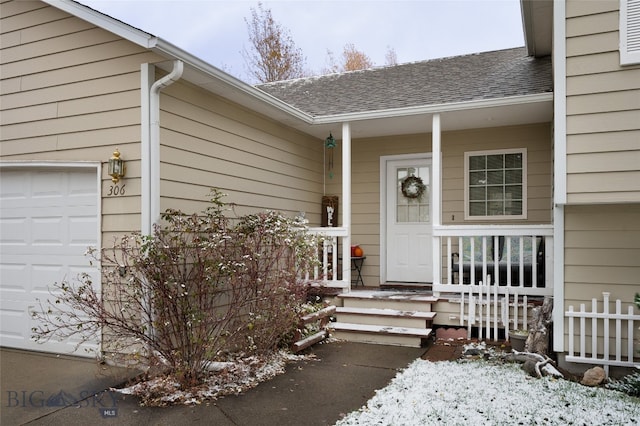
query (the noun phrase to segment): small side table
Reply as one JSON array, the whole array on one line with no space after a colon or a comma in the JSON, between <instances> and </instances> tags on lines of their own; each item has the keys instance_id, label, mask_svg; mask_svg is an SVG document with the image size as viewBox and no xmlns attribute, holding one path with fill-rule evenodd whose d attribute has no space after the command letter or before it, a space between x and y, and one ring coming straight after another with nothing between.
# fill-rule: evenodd
<instances>
[{"instance_id":1,"label":"small side table","mask_svg":"<svg viewBox=\"0 0 640 426\"><path fill-rule=\"evenodd\" d=\"M355 283L356 288L360 283L364 287L364 283L362 275L362 269L364 261L366 258L366 256L362 256L358 257L351 257L352 266L351 270L356 271L357 275L355 281L353 279L351 283Z\"/></svg>"}]
</instances>

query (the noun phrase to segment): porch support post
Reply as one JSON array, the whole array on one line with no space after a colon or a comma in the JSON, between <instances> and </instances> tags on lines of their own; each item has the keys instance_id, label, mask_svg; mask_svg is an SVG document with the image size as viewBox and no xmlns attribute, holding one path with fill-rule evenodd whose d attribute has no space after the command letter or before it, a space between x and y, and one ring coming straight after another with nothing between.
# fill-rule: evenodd
<instances>
[{"instance_id":1,"label":"porch support post","mask_svg":"<svg viewBox=\"0 0 640 426\"><path fill-rule=\"evenodd\" d=\"M347 234L342 241L342 274L343 280L350 284L346 291L350 291L351 273L351 202L351 136L350 123L346 122L342 124L342 226L346 229Z\"/></svg>"},{"instance_id":2,"label":"porch support post","mask_svg":"<svg viewBox=\"0 0 640 426\"><path fill-rule=\"evenodd\" d=\"M432 225L434 228L442 225L441 210L441 195L442 191L441 178L441 172L442 168L441 161L441 131L440 114L434 114L432 118L432 178L431 185L432 203L431 207ZM442 284L441 273L440 238L436 236L432 236L432 243L433 284Z\"/></svg>"}]
</instances>

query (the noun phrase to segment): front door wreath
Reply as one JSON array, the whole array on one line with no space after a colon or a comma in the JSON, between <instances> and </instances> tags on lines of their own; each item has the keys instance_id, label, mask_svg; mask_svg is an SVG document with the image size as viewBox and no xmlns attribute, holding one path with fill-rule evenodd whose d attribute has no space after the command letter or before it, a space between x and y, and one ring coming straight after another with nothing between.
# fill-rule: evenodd
<instances>
[{"instance_id":1,"label":"front door wreath","mask_svg":"<svg viewBox=\"0 0 640 426\"><path fill-rule=\"evenodd\" d=\"M426 190L426 186L421 178L413 175L406 177L402 182L401 187L402 194L406 197L413 199L420 198Z\"/></svg>"}]
</instances>

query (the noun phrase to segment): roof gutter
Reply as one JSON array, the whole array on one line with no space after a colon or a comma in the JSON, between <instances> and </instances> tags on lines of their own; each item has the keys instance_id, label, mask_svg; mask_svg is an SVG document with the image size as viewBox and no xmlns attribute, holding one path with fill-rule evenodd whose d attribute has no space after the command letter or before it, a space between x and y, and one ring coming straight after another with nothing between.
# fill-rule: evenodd
<instances>
[{"instance_id":1,"label":"roof gutter","mask_svg":"<svg viewBox=\"0 0 640 426\"><path fill-rule=\"evenodd\" d=\"M330 124L340 122L348 122L387 118L395 118L405 116L451 112L478 109L501 107L546 102L552 102L554 97L552 92L538 94L508 97L495 99L437 104L412 107L339 114L320 116L314 118L312 124Z\"/></svg>"},{"instance_id":2,"label":"roof gutter","mask_svg":"<svg viewBox=\"0 0 640 426\"><path fill-rule=\"evenodd\" d=\"M313 117L310 115L259 89L240 80L180 48L162 39L156 38L150 48L161 54L182 60L189 67L201 72L212 77L238 92L267 104L280 110L308 124L313 124Z\"/></svg>"}]
</instances>

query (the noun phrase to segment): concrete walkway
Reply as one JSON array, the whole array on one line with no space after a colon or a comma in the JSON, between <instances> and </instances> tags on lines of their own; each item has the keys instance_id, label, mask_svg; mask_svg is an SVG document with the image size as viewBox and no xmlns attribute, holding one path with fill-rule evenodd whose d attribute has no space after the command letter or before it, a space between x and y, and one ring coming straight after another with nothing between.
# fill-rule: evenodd
<instances>
[{"instance_id":1,"label":"concrete walkway","mask_svg":"<svg viewBox=\"0 0 640 426\"><path fill-rule=\"evenodd\" d=\"M239 396L229 396L196 406L140 407L136 399L113 392L104 392L94 397L95 392L122 383L131 372L100 366L88 360L4 349L0 351L2 400L0 421L1 425L78 425L101 424L134 425L183 425L187 424L218 425L332 425L344 415L361 407L373 396L376 390L385 387L398 371L425 353L425 349L340 342L313 346L308 351L316 355L316 359L292 363L287 366L285 374L280 375Z\"/></svg>"}]
</instances>

